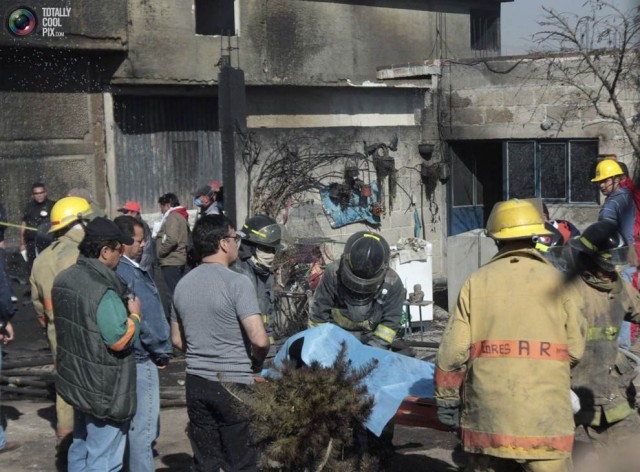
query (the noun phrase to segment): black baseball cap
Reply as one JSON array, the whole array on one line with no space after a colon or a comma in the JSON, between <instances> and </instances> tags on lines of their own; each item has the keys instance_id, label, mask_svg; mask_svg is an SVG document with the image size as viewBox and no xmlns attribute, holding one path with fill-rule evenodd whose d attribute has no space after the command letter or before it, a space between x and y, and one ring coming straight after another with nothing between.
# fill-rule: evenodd
<instances>
[{"instance_id":1,"label":"black baseball cap","mask_svg":"<svg viewBox=\"0 0 640 472\"><path fill-rule=\"evenodd\" d=\"M117 241L126 245L133 245L134 239L122 232L118 226L112 221L103 217L97 217L90 221L85 228L85 234L84 241Z\"/></svg>"},{"instance_id":2,"label":"black baseball cap","mask_svg":"<svg viewBox=\"0 0 640 472\"><path fill-rule=\"evenodd\" d=\"M213 193L213 189L209 185L205 185L192 192L192 195L196 197L209 195Z\"/></svg>"}]
</instances>

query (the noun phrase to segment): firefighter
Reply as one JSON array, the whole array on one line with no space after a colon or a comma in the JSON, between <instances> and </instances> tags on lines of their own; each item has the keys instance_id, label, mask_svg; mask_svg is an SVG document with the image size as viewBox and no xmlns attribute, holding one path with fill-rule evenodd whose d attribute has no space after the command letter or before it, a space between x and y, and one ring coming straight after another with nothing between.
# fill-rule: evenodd
<instances>
[{"instance_id":1,"label":"firefighter","mask_svg":"<svg viewBox=\"0 0 640 472\"><path fill-rule=\"evenodd\" d=\"M575 417L576 425L581 426L597 446L622 446L625 439L637 439L640 434L640 422L635 405L635 390L633 383L635 366L618 348L617 339L624 319L640 325L640 294L616 272L616 267L627 263L628 247L624 239L618 232L616 223L607 219L590 225L582 235L569 241L577 276L576 285L584 301L583 313L588 324L586 350L579 364L572 369L572 388L580 399L581 408Z\"/></svg>"},{"instance_id":2,"label":"firefighter","mask_svg":"<svg viewBox=\"0 0 640 472\"><path fill-rule=\"evenodd\" d=\"M274 260L277 252L281 247L282 232L280 226L271 218L265 215L258 215L248 218L242 229L242 243L237 261L231 268L248 276L256 290L263 321L271 342L273 344L275 311L274 304L275 300L274 287Z\"/></svg>"},{"instance_id":3,"label":"firefighter","mask_svg":"<svg viewBox=\"0 0 640 472\"><path fill-rule=\"evenodd\" d=\"M466 471L503 471L514 467L533 472L563 472L572 470L571 456L574 437L574 426L570 392L570 365L582 356L585 343L585 324L580 312L580 301L574 288L565 283L563 274L555 269L534 247L539 237L551 234L545 227L539 200L510 200L497 203L492 210L486 228L488 236L495 240L500 251L489 262L474 273L463 283L454 312L447 325L436 357L435 396L440 421L453 428L460 428L462 446L470 454Z\"/></svg>"},{"instance_id":4,"label":"firefighter","mask_svg":"<svg viewBox=\"0 0 640 472\"><path fill-rule=\"evenodd\" d=\"M394 341L400 328L406 292L402 282L396 272L389 268L390 250L387 241L378 234L362 231L354 234L347 240L343 254L338 263L331 264L326 268L310 303L309 316L309 326L313 327L329 322L333 323L359 337L363 343L377 347L389 348Z\"/></svg>"},{"instance_id":5,"label":"firefighter","mask_svg":"<svg viewBox=\"0 0 640 472\"><path fill-rule=\"evenodd\" d=\"M610 220L616 223L618 230L623 236L628 247L628 261L631 266L637 266L638 258L635 250L633 250L635 240L634 235L637 211L633 184L627 176L619 163L615 160L608 158L600 161L597 165L595 175L591 182L596 182L602 194L606 197L599 214L598 220Z\"/></svg>"},{"instance_id":6,"label":"firefighter","mask_svg":"<svg viewBox=\"0 0 640 472\"><path fill-rule=\"evenodd\" d=\"M87 220L93 217L91 205L87 200L79 197L66 197L57 201L52 208L50 215L51 227L49 231L57 239L35 259L30 278L32 302L37 315L40 326L46 328L55 366L56 360L57 344L52 303L51 292L55 277L61 272L75 263L79 253L78 246L84 237L84 230L80 220ZM58 442L58 459L64 462L66 458L66 449L70 443L73 426L73 409L57 394L56 399L56 408L57 422L56 431Z\"/></svg>"}]
</instances>

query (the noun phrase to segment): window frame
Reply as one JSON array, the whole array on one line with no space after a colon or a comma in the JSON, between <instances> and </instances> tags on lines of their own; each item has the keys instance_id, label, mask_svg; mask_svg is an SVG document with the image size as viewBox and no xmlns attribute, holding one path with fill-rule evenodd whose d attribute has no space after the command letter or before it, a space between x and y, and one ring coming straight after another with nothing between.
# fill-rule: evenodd
<instances>
[{"instance_id":1,"label":"window frame","mask_svg":"<svg viewBox=\"0 0 640 472\"><path fill-rule=\"evenodd\" d=\"M469 49L473 52L479 53L486 52L501 52L501 22L500 7L498 6L497 10L492 8L472 7L469 11ZM479 26L484 20L487 27L484 29ZM489 39L495 40L495 44L488 44Z\"/></svg>"},{"instance_id":2,"label":"window frame","mask_svg":"<svg viewBox=\"0 0 640 472\"><path fill-rule=\"evenodd\" d=\"M196 36L230 37L240 37L240 6L238 0L228 0L233 3L232 9L233 15L233 25L231 34L226 34L222 32L211 33L199 31L198 27L199 23L198 18L198 4L202 2L209 4L214 0L194 0L193 6L194 28L194 32ZM209 5L212 9L216 6Z\"/></svg>"},{"instance_id":3,"label":"window frame","mask_svg":"<svg viewBox=\"0 0 640 472\"><path fill-rule=\"evenodd\" d=\"M572 201L572 158L572 144L577 143L592 143L596 145L596 160L594 160L594 166L597 161L597 147L599 143L598 139L580 138L575 139L551 139L547 140L533 139L524 139L520 140L516 139L504 141L503 159L503 179L504 199L517 198L511 196L509 176L509 143L533 143L534 153L534 194L531 198L541 198L546 202L560 204L583 205L587 206L599 204L598 189L594 184L593 200L587 201ZM542 187L541 148L545 145L555 145L559 144L565 146L565 173L564 184L565 198L550 198L542 196ZM584 182L588 185L592 182Z\"/></svg>"}]
</instances>

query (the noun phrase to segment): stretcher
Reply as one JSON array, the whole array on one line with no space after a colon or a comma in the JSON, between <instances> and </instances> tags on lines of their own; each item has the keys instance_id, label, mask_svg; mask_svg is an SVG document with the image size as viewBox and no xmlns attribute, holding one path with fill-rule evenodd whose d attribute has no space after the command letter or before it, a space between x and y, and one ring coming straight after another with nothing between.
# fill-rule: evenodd
<instances>
[{"instance_id":1,"label":"stretcher","mask_svg":"<svg viewBox=\"0 0 640 472\"><path fill-rule=\"evenodd\" d=\"M391 421L393 424L414 427L418 427L434 429L444 431L450 431L449 427L442 424L437 417L437 407L434 399L430 398L423 398L412 396L406 396L403 400L396 413Z\"/></svg>"}]
</instances>

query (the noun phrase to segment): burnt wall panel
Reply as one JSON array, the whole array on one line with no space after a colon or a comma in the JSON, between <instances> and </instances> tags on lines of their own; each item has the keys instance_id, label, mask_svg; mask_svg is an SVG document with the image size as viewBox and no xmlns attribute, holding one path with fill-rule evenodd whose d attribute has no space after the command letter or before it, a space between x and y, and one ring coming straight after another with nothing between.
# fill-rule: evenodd
<instances>
[{"instance_id":1,"label":"burnt wall panel","mask_svg":"<svg viewBox=\"0 0 640 472\"><path fill-rule=\"evenodd\" d=\"M14 139L27 140L50 139L83 139L89 130L89 118L87 108L87 95L83 94L61 93L44 94L40 93L20 93L0 92L0 107L2 118L0 122L0 140Z\"/></svg>"},{"instance_id":2,"label":"burnt wall panel","mask_svg":"<svg viewBox=\"0 0 640 472\"><path fill-rule=\"evenodd\" d=\"M345 85L348 80L357 83L375 79L376 66L409 63L429 58L452 57L471 57L469 7L481 4L496 5L493 1L455 1L390 0L363 2L332 1L252 0L237 2L238 17L233 20L238 33L232 37L197 34L196 19L198 14L192 0L175 0L171 2L156 2L129 0L128 58L116 74L116 81L123 83L155 83L216 84L221 55L230 55L232 66L245 70L247 84Z\"/></svg>"},{"instance_id":3,"label":"burnt wall panel","mask_svg":"<svg viewBox=\"0 0 640 472\"><path fill-rule=\"evenodd\" d=\"M222 163L220 149L220 137L217 128L217 100L213 98L138 96L114 96L114 105L116 168L118 195L118 205L130 199L141 203L143 213L158 212L157 198L167 192L175 192L183 205L190 207L191 192L199 185L214 179L222 180Z\"/></svg>"},{"instance_id":4,"label":"burnt wall panel","mask_svg":"<svg viewBox=\"0 0 640 472\"><path fill-rule=\"evenodd\" d=\"M469 5L464 2L385 1L367 2L312 1L294 2L283 0L274 0L263 4L260 9L248 7L242 10L240 45L242 66L247 72L248 81L280 82L293 84L306 83L346 83L347 79L355 83L375 79L375 68L381 65L406 63L432 57L469 57L471 53L469 41ZM251 54L260 54L258 59Z\"/></svg>"},{"instance_id":5,"label":"burnt wall panel","mask_svg":"<svg viewBox=\"0 0 640 472\"><path fill-rule=\"evenodd\" d=\"M0 201L5 205L8 215L8 222L16 224L20 223L25 205L31 197L31 185L35 182L43 182L47 187L49 199L57 199L66 196L66 192L73 187L92 189L93 185L93 156L47 156L40 158L32 158L28 156L17 158L7 158L2 156L0 151ZM19 244L19 231L15 229L8 229L5 233L5 237L10 247Z\"/></svg>"}]
</instances>

